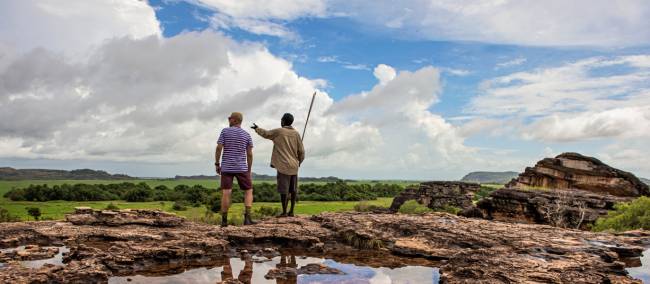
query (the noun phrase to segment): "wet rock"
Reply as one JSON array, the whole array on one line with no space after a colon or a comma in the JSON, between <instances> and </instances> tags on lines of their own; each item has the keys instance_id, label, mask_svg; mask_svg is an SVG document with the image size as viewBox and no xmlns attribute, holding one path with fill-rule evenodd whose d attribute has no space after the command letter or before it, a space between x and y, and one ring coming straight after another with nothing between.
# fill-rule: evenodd
<instances>
[{"instance_id":1,"label":"wet rock","mask_svg":"<svg viewBox=\"0 0 650 284\"><path fill-rule=\"evenodd\" d=\"M341 275L345 274L345 273L335 268L332 268L320 263L311 263L306 265L299 268L298 270L298 274L307 274L311 275L316 274L334 274Z\"/></svg>"},{"instance_id":2,"label":"wet rock","mask_svg":"<svg viewBox=\"0 0 650 284\"><path fill-rule=\"evenodd\" d=\"M290 267L282 267L278 268L274 268L270 269L268 273L264 276L267 279L283 279L294 278L298 275L298 271L296 268Z\"/></svg>"},{"instance_id":3,"label":"wet rock","mask_svg":"<svg viewBox=\"0 0 650 284\"><path fill-rule=\"evenodd\" d=\"M51 258L59 253L59 249L55 247L41 247L37 245L28 245L21 248L21 247L14 249L0 252L0 262L5 262L10 260L23 261L37 260Z\"/></svg>"},{"instance_id":4,"label":"wet rock","mask_svg":"<svg viewBox=\"0 0 650 284\"><path fill-rule=\"evenodd\" d=\"M507 184L506 187L511 188L520 188L535 187L562 189L579 189L599 194L607 194L624 197L636 197L644 195L646 196L650 195L650 188L631 173L610 167L596 158L584 156L577 153L564 153L554 158L546 158L536 163L535 167L527 167L524 172Z\"/></svg>"},{"instance_id":5,"label":"wet rock","mask_svg":"<svg viewBox=\"0 0 650 284\"><path fill-rule=\"evenodd\" d=\"M330 246L338 247L349 254L353 249L345 244L356 244L378 253L402 255L392 260L396 268L417 256L446 260L440 266L440 271L446 283L461 283L481 279L486 283L521 283L544 282L582 283L589 282L633 283L634 279L627 277L622 260L626 257L639 257L642 250L640 245L648 243L650 236L644 232L632 232L619 235L572 230L543 225L509 223L460 217L444 213L433 213L421 215L342 213L324 213L310 218L300 217L268 220L254 226L230 226L225 228L204 224L185 222L173 227L161 227L135 224L110 226L96 225L78 225L68 222L27 222L7 223L0 226L0 243L31 241L64 240L71 253L64 256L65 266L54 267L47 265L37 269L23 267L15 260L10 261L4 269L0 269L0 283L105 283L110 276L149 275L163 275L182 272L190 267L207 266L212 267L223 266L228 259L244 249L253 252L267 248L299 249L307 254L322 255L322 251L309 251L313 247L320 247L331 254ZM382 261L390 258L379 256L370 258L364 257L360 261ZM293 275L289 270L280 270L277 275ZM305 271L318 268L308 266Z\"/></svg>"},{"instance_id":6,"label":"wet rock","mask_svg":"<svg viewBox=\"0 0 650 284\"><path fill-rule=\"evenodd\" d=\"M485 218L502 221L544 224L568 228L587 228L600 217L604 216L613 209L616 203L630 201L630 198L603 195L581 190L562 190L554 189L550 190L534 189L512 189L504 188L492 192L488 197L481 200L476 204L483 212Z\"/></svg>"},{"instance_id":7,"label":"wet rock","mask_svg":"<svg viewBox=\"0 0 650 284\"><path fill-rule=\"evenodd\" d=\"M425 182L416 187L410 187L406 189L396 197L394 199L390 207L391 212L397 212L403 203L409 200L415 200L419 203L424 205L434 210L443 208L447 206L452 206L460 208L467 208L472 207L472 199L475 193L480 189L480 185L476 183L472 183L445 181L433 181L431 182Z\"/></svg>"}]
</instances>

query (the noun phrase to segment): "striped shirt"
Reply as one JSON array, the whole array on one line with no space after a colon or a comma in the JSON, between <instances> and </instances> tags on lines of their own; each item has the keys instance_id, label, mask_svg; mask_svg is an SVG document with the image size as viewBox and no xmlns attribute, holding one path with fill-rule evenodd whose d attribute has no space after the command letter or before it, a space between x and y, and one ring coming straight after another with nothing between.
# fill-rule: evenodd
<instances>
[{"instance_id":1,"label":"striped shirt","mask_svg":"<svg viewBox=\"0 0 650 284\"><path fill-rule=\"evenodd\" d=\"M247 172L248 168L246 151L249 146L252 147L253 145L251 136L244 130L239 127L229 127L222 130L218 139L218 144L223 145L222 164L221 163L222 172L231 173L238 173Z\"/></svg>"}]
</instances>

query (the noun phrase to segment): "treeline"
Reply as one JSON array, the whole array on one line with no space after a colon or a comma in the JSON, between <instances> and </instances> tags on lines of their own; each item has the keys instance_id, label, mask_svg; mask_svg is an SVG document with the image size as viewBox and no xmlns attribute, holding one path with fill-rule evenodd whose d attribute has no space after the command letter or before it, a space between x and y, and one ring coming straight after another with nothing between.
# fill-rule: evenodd
<instances>
[{"instance_id":1,"label":"treeline","mask_svg":"<svg viewBox=\"0 0 650 284\"><path fill-rule=\"evenodd\" d=\"M40 185L30 185L24 188L15 188L6 193L4 197L14 201L49 201L54 200L77 201L96 201L125 200L131 202L162 201L182 201L195 205L210 203L220 197L219 190L212 189L197 185L192 186L184 185L178 185L173 188L162 185L152 188L146 182L136 183L125 182L112 184L67 184L50 186L46 184ZM299 199L313 201L350 201L373 200L379 197L393 197L403 190L402 186L391 184L350 184L340 181L321 185L308 183L299 185ZM254 184L254 200L260 202L272 202L279 201L280 197L276 190L276 185L268 183ZM232 199L235 203L243 202L243 191L236 188L233 192Z\"/></svg>"}]
</instances>

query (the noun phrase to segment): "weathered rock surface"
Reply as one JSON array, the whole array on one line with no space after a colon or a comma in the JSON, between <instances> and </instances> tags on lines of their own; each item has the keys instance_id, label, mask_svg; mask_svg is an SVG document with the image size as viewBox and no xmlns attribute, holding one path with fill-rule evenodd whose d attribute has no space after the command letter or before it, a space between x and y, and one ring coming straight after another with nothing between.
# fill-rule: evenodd
<instances>
[{"instance_id":1,"label":"weathered rock surface","mask_svg":"<svg viewBox=\"0 0 650 284\"><path fill-rule=\"evenodd\" d=\"M144 225L160 227L170 227L177 226L183 223L185 219L174 214L160 211L131 209L115 211L109 210L102 210L100 211L94 210L88 207L77 207L75 210L75 214L67 214L65 220L76 225L93 225L116 226L127 225L131 224L138 225Z\"/></svg>"},{"instance_id":2,"label":"weathered rock surface","mask_svg":"<svg viewBox=\"0 0 650 284\"><path fill-rule=\"evenodd\" d=\"M394 198L390 208L391 212L397 212L403 203L409 200L415 200L419 203L424 205L432 209L442 209L446 206L452 206L460 208L467 208L472 206L472 198L476 192L480 189L480 185L476 183L471 183L447 181L433 181L421 183L418 187L410 187L404 190L401 194Z\"/></svg>"},{"instance_id":3,"label":"weathered rock surface","mask_svg":"<svg viewBox=\"0 0 650 284\"><path fill-rule=\"evenodd\" d=\"M585 228L596 221L600 217L605 216L609 210L613 210L616 203L630 201L631 198L620 197L598 194L582 190L563 190L553 189L549 190L535 189L514 189L504 188L492 192L488 197L481 200L477 203L477 207L483 211L484 218L495 220L527 223L548 224L561 227L574 228Z\"/></svg>"},{"instance_id":4,"label":"weathered rock surface","mask_svg":"<svg viewBox=\"0 0 650 284\"><path fill-rule=\"evenodd\" d=\"M331 247L347 244L380 252L412 257L417 256L440 260L441 283L474 283L479 279L485 283L641 283L626 275L622 259L628 257L639 257L645 245L650 245L650 233L638 231L617 235L563 229L551 226L508 223L459 217L444 213L433 213L421 215L345 213L324 213L310 218L299 217L267 220L257 225L225 228L189 222L170 227L159 227L147 225L124 225L118 226L78 225L68 222L29 222L5 223L0 228L0 247L38 243L64 243L71 251L64 255L65 266L45 266L37 269L24 267L15 261L9 262L0 272L0 283L70 283L107 282L109 277L118 275L176 273L187 267L222 264L225 257L237 250L258 251L263 248L298 248L310 254L327 255ZM380 257L363 260L381 261ZM396 266L405 264L395 261ZM401 258L406 260L419 258Z\"/></svg>"},{"instance_id":5,"label":"weathered rock surface","mask_svg":"<svg viewBox=\"0 0 650 284\"><path fill-rule=\"evenodd\" d=\"M332 274L341 275L346 274L336 268L332 268L322 264L318 263L311 263L306 265L299 268L284 266L286 267L275 268L271 269L265 276L266 279L287 279L298 275L305 274L311 275L318 274Z\"/></svg>"},{"instance_id":6,"label":"weathered rock surface","mask_svg":"<svg viewBox=\"0 0 650 284\"><path fill-rule=\"evenodd\" d=\"M535 167L527 167L524 172L507 184L506 187L511 188L517 188L536 187L560 189L579 189L588 191L599 194L610 194L615 196L630 197L646 196L650 195L650 188L631 173L610 167L596 158L584 156L577 153L564 153L554 158L546 158L536 163Z\"/></svg>"}]
</instances>

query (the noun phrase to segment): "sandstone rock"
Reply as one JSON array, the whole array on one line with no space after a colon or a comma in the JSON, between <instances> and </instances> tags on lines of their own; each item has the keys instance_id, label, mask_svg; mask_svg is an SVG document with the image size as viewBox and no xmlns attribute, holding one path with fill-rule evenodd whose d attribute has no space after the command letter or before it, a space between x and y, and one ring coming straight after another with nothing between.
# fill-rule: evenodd
<instances>
[{"instance_id":1,"label":"sandstone rock","mask_svg":"<svg viewBox=\"0 0 650 284\"><path fill-rule=\"evenodd\" d=\"M93 225L116 226L128 225L132 224L153 226L160 227L171 227L178 226L183 223L185 219L170 213L160 211L144 210L128 210L130 209L116 211L102 210L88 210L88 207L77 207L74 214L66 214L66 221L70 222L76 225Z\"/></svg>"},{"instance_id":2,"label":"sandstone rock","mask_svg":"<svg viewBox=\"0 0 650 284\"><path fill-rule=\"evenodd\" d=\"M342 213L324 213L311 218L299 217L267 220L257 225L221 228L216 226L187 222L171 227L160 227L136 224L117 226L83 225L55 222L26 222L6 223L0 226L0 246L5 247L7 243L21 245L64 240L71 253L63 257L65 266L57 267L45 266L39 269L26 268L10 261L0 272L0 283L105 283L110 276L149 275L162 275L181 272L192 267L204 266L213 267L221 266L238 250L258 251L267 248L299 249L307 255L337 259L330 250L321 246L342 246L348 254L355 251L344 243L355 243L361 247L369 247L376 253L403 255L391 261L396 268L413 261L426 261L421 258L404 258L417 256L445 260L438 265L444 283L468 283L479 279L485 283L532 283L536 282L559 283L639 283L626 275L622 261L626 257L639 257L642 250L641 245L650 243L650 234L640 231L617 235L565 229L543 225L508 223L478 219L470 219L443 213L432 213L421 215ZM383 256L358 258L365 265L383 265ZM310 251L313 246L322 247L319 251Z\"/></svg>"},{"instance_id":3,"label":"sandstone rock","mask_svg":"<svg viewBox=\"0 0 650 284\"><path fill-rule=\"evenodd\" d=\"M603 195L581 190L560 190L554 189L550 190L534 189L512 189L504 188L492 192L488 197L481 200L476 205L483 211L485 218L502 221L544 224L570 228L584 228L593 223L600 217L606 215L608 211L613 209L616 203L630 201L630 198Z\"/></svg>"},{"instance_id":4,"label":"sandstone rock","mask_svg":"<svg viewBox=\"0 0 650 284\"><path fill-rule=\"evenodd\" d=\"M608 194L625 197L636 197L644 195L646 196L650 195L650 188L631 173L610 167L599 160L591 157L587 157L576 153L564 153L554 158L546 158L536 163L535 167L527 167L524 172L507 184L506 187L511 188L523 188L532 187L536 188L573 189L579 189L601 194Z\"/></svg>"},{"instance_id":5,"label":"sandstone rock","mask_svg":"<svg viewBox=\"0 0 650 284\"><path fill-rule=\"evenodd\" d=\"M415 200L419 203L435 210L440 209L446 206L452 206L460 208L467 208L472 206L472 200L474 193L480 189L480 185L475 183L456 182L448 181L433 181L421 183L418 187L411 187L404 190L401 194L394 198L390 208L391 212L397 212L403 203L409 200Z\"/></svg>"},{"instance_id":6,"label":"sandstone rock","mask_svg":"<svg viewBox=\"0 0 650 284\"><path fill-rule=\"evenodd\" d=\"M317 274L332 274L341 275L345 274L345 273L335 268L329 267L323 264L317 263L311 263L304 266L303 266L298 269L298 274L306 274L310 275Z\"/></svg>"}]
</instances>

